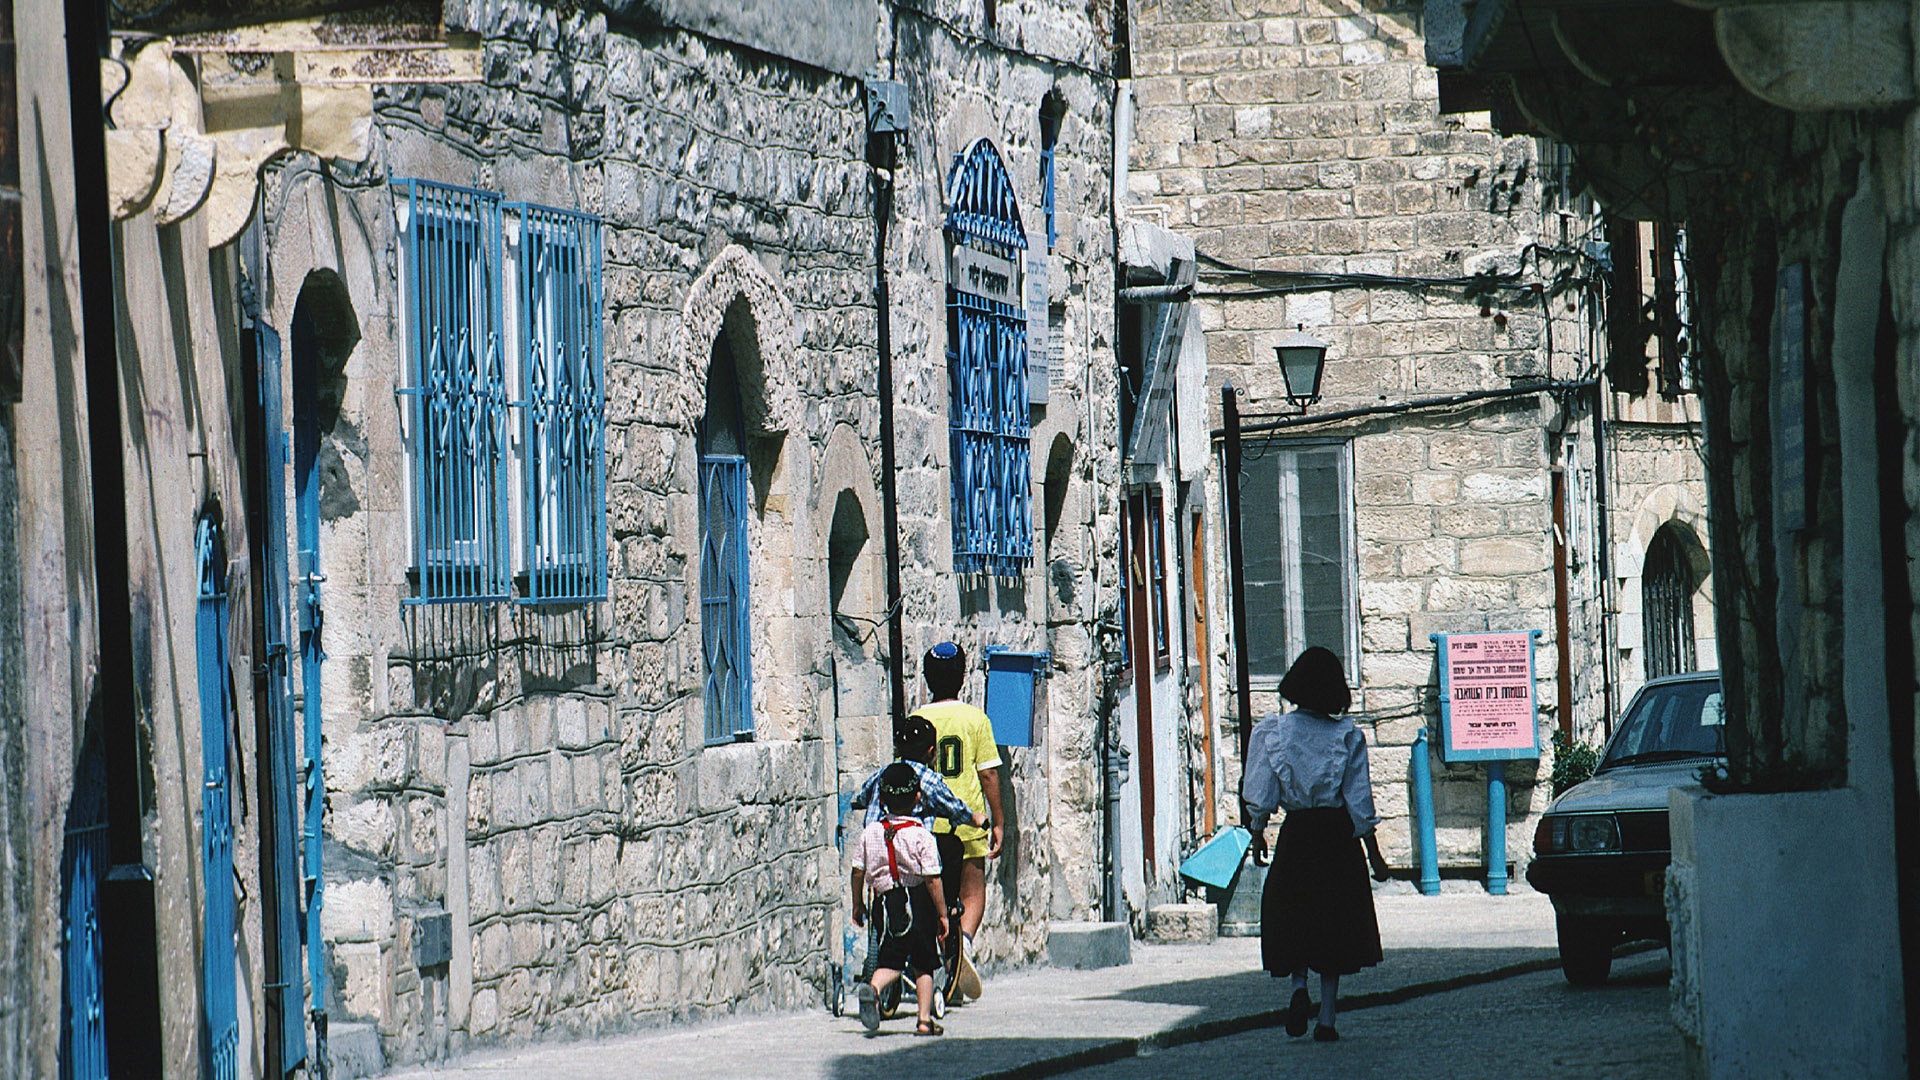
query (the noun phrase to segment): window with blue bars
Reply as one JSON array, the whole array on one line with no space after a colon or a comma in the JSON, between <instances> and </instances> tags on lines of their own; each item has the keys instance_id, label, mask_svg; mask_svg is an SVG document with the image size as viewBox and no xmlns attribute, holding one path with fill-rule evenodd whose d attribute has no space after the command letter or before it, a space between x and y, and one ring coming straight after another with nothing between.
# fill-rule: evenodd
<instances>
[{"instance_id":1,"label":"window with blue bars","mask_svg":"<svg viewBox=\"0 0 1920 1080\"><path fill-rule=\"evenodd\" d=\"M396 185L405 196L405 274L411 385L400 392L412 403L410 483L414 511L413 560L418 576L417 601L428 603L509 599L511 586L507 491L508 395L500 337L500 205L496 194L408 179Z\"/></svg>"},{"instance_id":2,"label":"window with blue bars","mask_svg":"<svg viewBox=\"0 0 1920 1080\"><path fill-rule=\"evenodd\" d=\"M739 392L731 355L723 335L715 344L709 369L706 411L699 430L701 521L701 617L704 670L704 739L708 746L750 739L753 735L748 527L750 477Z\"/></svg>"},{"instance_id":3,"label":"window with blue bars","mask_svg":"<svg viewBox=\"0 0 1920 1080\"><path fill-rule=\"evenodd\" d=\"M517 272L523 453L522 462L525 598L529 602L566 603L603 599L607 594L603 368L601 318L600 221L587 215L524 204L509 204L507 209L518 216Z\"/></svg>"},{"instance_id":4,"label":"window with blue bars","mask_svg":"<svg viewBox=\"0 0 1920 1080\"><path fill-rule=\"evenodd\" d=\"M1008 267L1009 283L998 292L955 275L947 287L950 447L955 573L1017 577L1032 563L1032 528L1027 326L1018 271L1027 243L1011 181L993 143L981 138L958 156L949 181L946 229L957 267L962 247L970 258Z\"/></svg>"},{"instance_id":5,"label":"window with blue bars","mask_svg":"<svg viewBox=\"0 0 1920 1080\"><path fill-rule=\"evenodd\" d=\"M480 602L583 603L607 597L601 222L593 216L525 203L501 203L498 194L419 180L396 182L403 201L409 385L400 391L407 405L416 603ZM511 269L502 261L507 236L513 237Z\"/></svg>"},{"instance_id":6,"label":"window with blue bars","mask_svg":"<svg viewBox=\"0 0 1920 1080\"><path fill-rule=\"evenodd\" d=\"M1056 189L1056 147L1066 108L1064 100L1056 90L1042 98L1040 109L1040 177L1042 210L1044 216L1047 248L1051 252L1057 244L1055 187Z\"/></svg>"}]
</instances>

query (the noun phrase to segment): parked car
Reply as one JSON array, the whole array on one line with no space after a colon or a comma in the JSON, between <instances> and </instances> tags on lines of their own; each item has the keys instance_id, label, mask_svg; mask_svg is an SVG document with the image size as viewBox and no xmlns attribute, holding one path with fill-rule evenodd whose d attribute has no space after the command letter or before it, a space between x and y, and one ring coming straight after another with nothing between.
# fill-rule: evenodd
<instances>
[{"instance_id":1,"label":"parked car","mask_svg":"<svg viewBox=\"0 0 1920 1080\"><path fill-rule=\"evenodd\" d=\"M1566 978L1575 985L1597 985L1607 980L1615 946L1625 940L1669 940L1664 903L1664 875L1670 859L1668 789L1695 781L1702 766L1725 756L1723 703L1717 671L1672 676L1650 681L1637 692L1601 754L1592 777L1568 789L1551 804L1537 826L1527 882L1551 897L1555 909L1560 957Z\"/></svg>"}]
</instances>

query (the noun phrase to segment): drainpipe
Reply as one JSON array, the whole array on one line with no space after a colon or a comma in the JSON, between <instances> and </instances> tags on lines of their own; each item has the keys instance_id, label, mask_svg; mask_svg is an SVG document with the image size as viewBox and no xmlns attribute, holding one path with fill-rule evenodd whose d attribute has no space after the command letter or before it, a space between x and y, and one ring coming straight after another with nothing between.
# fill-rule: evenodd
<instances>
[{"instance_id":1,"label":"drainpipe","mask_svg":"<svg viewBox=\"0 0 1920 1080\"><path fill-rule=\"evenodd\" d=\"M119 364L117 354L117 317L100 69L107 52L108 24L105 6L88 0L68 0L65 6L74 175L76 233L84 347L98 647L88 722L99 724L105 750L108 785L107 837L111 862L101 889L99 918L105 978L102 993L108 1061L131 1075L162 1061L154 881L144 860L141 824L143 793L139 740L140 703L136 695Z\"/></svg>"},{"instance_id":2,"label":"drainpipe","mask_svg":"<svg viewBox=\"0 0 1920 1080\"><path fill-rule=\"evenodd\" d=\"M1235 657L1235 685L1239 756L1244 767L1251 728L1250 660L1248 653L1248 623L1244 587L1244 556L1240 491L1242 463L1242 444L1236 391L1230 383L1222 387L1223 426L1225 430L1223 484L1226 504L1230 614Z\"/></svg>"},{"instance_id":3,"label":"drainpipe","mask_svg":"<svg viewBox=\"0 0 1920 1080\"><path fill-rule=\"evenodd\" d=\"M870 157L878 145L885 144L885 169L875 162L871 171L874 194L875 236L875 297L877 320L878 389L880 407L881 477L889 670L891 689L891 720L896 726L907 716L903 634L901 566L896 478L895 406L890 334L890 294L886 252L894 190L892 167L897 149L897 135L873 133L869 137Z\"/></svg>"}]
</instances>

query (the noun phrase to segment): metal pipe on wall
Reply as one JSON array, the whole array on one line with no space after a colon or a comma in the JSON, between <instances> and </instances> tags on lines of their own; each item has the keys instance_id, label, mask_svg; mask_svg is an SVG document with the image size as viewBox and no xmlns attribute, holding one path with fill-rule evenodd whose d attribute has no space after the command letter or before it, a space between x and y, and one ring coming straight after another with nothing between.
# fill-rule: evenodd
<instances>
[{"instance_id":1,"label":"metal pipe on wall","mask_svg":"<svg viewBox=\"0 0 1920 1080\"><path fill-rule=\"evenodd\" d=\"M133 631L119 357L117 353L117 306L100 62L108 55L108 19L105 5L88 0L67 0L65 10L78 260L88 421L88 445L98 643L97 668L86 722L99 725L106 760L110 865L101 888L99 920L104 967L113 973L101 987L108 1061L118 1076L158 1072L162 1051L154 880L144 861L142 830L142 774Z\"/></svg>"}]
</instances>

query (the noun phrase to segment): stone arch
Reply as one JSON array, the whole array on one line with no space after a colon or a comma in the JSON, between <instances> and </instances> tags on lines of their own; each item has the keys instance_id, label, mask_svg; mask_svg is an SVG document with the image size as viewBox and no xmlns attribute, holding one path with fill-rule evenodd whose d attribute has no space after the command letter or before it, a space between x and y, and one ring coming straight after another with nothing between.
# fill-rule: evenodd
<instances>
[{"instance_id":1,"label":"stone arch","mask_svg":"<svg viewBox=\"0 0 1920 1080\"><path fill-rule=\"evenodd\" d=\"M806 491L805 479L792 474L809 466L786 452L789 433L799 428L798 389L790 376L796 365L783 362L798 349L794 309L777 280L744 247L729 245L691 285L673 347L679 372L681 423L684 431L696 435L706 408L712 358L722 342L732 361L739 399L751 491L747 519L748 601L751 614L750 668L756 739L784 740L798 737L812 726L809 633L804 618L812 522L809 508L794 493ZM700 627L700 559L693 558L686 567L690 625ZM699 523L698 438L679 483L695 505L692 520Z\"/></svg>"},{"instance_id":2,"label":"stone arch","mask_svg":"<svg viewBox=\"0 0 1920 1080\"><path fill-rule=\"evenodd\" d=\"M703 411L707 365L715 339L725 332L737 368L745 423L750 435L773 438L792 430L798 425L798 390L789 376L796 366L778 362L798 349L795 309L778 280L744 247L730 244L720 252L689 288L674 349L683 378L682 416L684 429L693 431Z\"/></svg>"},{"instance_id":3,"label":"stone arch","mask_svg":"<svg viewBox=\"0 0 1920 1080\"><path fill-rule=\"evenodd\" d=\"M1668 482L1649 489L1632 512L1624 539L1614 548L1617 557L1614 571L1618 585L1617 647L1634 655L1634 663L1643 663L1645 646L1642 578L1647 553L1661 530L1671 530L1682 542L1693 573L1694 620L1693 625L1696 662L1704 664L1717 657L1710 591L1711 557L1704 541L1707 534L1706 509L1694 485ZM1636 685L1628 674L1627 693Z\"/></svg>"},{"instance_id":4,"label":"stone arch","mask_svg":"<svg viewBox=\"0 0 1920 1080\"><path fill-rule=\"evenodd\" d=\"M857 618L877 618L885 609L883 573L884 545L880 532L880 500L865 451L852 425L838 424L828 436L818 488L820 516L829 523L823 536L827 569L826 612L830 619L841 614Z\"/></svg>"}]
</instances>

